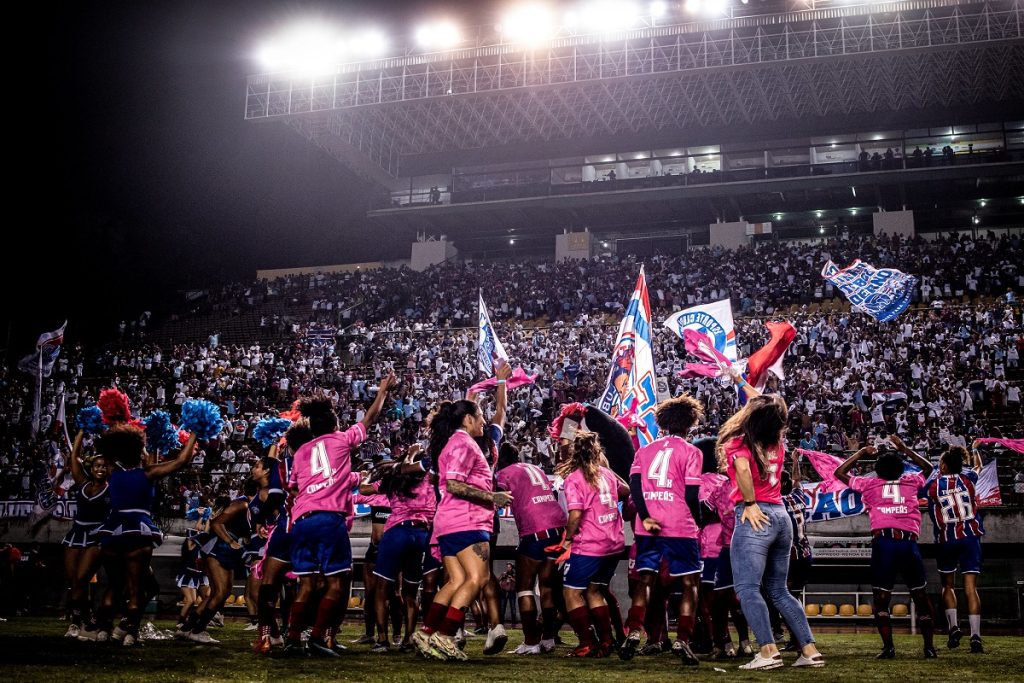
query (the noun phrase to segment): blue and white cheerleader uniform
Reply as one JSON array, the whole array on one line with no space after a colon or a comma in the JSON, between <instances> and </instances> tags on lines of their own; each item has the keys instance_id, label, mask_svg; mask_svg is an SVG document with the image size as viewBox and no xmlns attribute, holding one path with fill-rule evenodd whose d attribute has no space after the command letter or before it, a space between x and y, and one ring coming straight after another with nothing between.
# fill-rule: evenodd
<instances>
[{"instance_id":1,"label":"blue and white cheerleader uniform","mask_svg":"<svg viewBox=\"0 0 1024 683\"><path fill-rule=\"evenodd\" d=\"M86 484L77 488L75 496L76 500L76 511L74 520L71 528L60 543L69 548L86 548L98 545L99 540L91 534L103 524L109 513L111 506L110 489L109 484L105 484L99 493L94 496L90 497L85 493Z\"/></svg>"},{"instance_id":2,"label":"blue and white cheerleader uniform","mask_svg":"<svg viewBox=\"0 0 1024 683\"><path fill-rule=\"evenodd\" d=\"M92 532L104 548L134 549L148 545L155 547L163 542L163 533L151 518L151 511L155 496L155 488L142 467L125 470L115 470L110 476L109 485L111 508L106 520Z\"/></svg>"}]
</instances>

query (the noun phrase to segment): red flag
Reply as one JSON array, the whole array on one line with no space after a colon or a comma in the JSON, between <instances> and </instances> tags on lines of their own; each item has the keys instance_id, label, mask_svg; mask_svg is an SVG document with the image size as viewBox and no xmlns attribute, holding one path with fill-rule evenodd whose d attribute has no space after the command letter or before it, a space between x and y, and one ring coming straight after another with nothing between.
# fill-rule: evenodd
<instances>
[{"instance_id":1,"label":"red flag","mask_svg":"<svg viewBox=\"0 0 1024 683\"><path fill-rule=\"evenodd\" d=\"M786 352L796 336L795 328L788 322L769 322L765 324L771 335L769 342L750 356L747 362L747 382L758 390L762 390L767 380L767 371L770 370L781 379L784 378L782 366L782 360Z\"/></svg>"}]
</instances>

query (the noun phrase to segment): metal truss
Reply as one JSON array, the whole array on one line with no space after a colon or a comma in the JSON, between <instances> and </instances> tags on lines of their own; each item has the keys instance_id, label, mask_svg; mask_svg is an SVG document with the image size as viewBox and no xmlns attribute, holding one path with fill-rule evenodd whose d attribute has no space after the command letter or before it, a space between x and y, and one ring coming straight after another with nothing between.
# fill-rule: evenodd
<instances>
[{"instance_id":1,"label":"metal truss","mask_svg":"<svg viewBox=\"0 0 1024 683\"><path fill-rule=\"evenodd\" d=\"M1009 3L990 2L964 6L945 3L901 3L917 9L857 14L803 20L803 14L782 15L777 23L755 21L721 30L684 31L680 26L644 30L643 35L610 42L579 42L530 54L477 50L439 60L396 60L348 69L321 81L301 81L259 75L248 79L246 119L281 119L338 158L381 179L399 176L402 156L512 144L796 118L1024 99L1024 11L1020 0Z\"/></svg>"}]
</instances>

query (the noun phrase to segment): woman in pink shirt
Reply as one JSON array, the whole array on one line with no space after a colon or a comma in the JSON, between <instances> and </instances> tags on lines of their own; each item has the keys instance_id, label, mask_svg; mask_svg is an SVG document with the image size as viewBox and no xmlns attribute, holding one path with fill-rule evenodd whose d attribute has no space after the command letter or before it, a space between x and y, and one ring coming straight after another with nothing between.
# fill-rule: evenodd
<instances>
[{"instance_id":1,"label":"woman in pink shirt","mask_svg":"<svg viewBox=\"0 0 1024 683\"><path fill-rule=\"evenodd\" d=\"M569 447L568 458L559 464L556 473L563 478L568 516L563 549L570 550L569 560L564 566L563 589L568 618L579 640L579 645L569 657L607 657L612 651L612 628L610 610L602 589L610 583L625 545L623 521L618 508L618 502L629 498L629 486L605 465L607 461L595 433L577 434ZM595 645L591 633L591 624L595 627L600 642Z\"/></svg>"},{"instance_id":2,"label":"woman in pink shirt","mask_svg":"<svg viewBox=\"0 0 1024 683\"><path fill-rule=\"evenodd\" d=\"M436 460L441 499L436 510L434 526L448 581L437 594L424 620L423 628L413 636L414 644L422 654L447 661L468 659L457 646L453 637L464 624L467 609L478 596L491 575L489 542L492 529L494 510L512 503L511 494L493 491L493 475L489 464L476 441L484 432L484 419L477 404L471 401L443 402L431 419L428 455Z\"/></svg>"},{"instance_id":3,"label":"woman in pink shirt","mask_svg":"<svg viewBox=\"0 0 1024 683\"><path fill-rule=\"evenodd\" d=\"M720 431L716 448L720 469L727 472L732 485L731 500L736 507L736 522L731 545L731 564L735 588L744 613L761 647L752 661L739 668L750 670L769 670L783 666L781 653L776 645L765 600L761 592L761 585L788 624L801 649L801 654L793 666L822 667L826 662L817 650L803 608L787 589L788 568L793 536L792 526L781 496L781 474L785 461L785 434L788 416L787 408L781 397L762 395L751 387L737 374L735 379L748 396L747 404L724 424Z\"/></svg>"}]
</instances>

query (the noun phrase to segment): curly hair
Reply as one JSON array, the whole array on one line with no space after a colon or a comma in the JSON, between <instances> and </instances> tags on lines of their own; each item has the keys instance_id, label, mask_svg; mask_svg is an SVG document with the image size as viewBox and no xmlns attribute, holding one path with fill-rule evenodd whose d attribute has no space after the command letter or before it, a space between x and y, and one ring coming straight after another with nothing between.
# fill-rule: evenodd
<instances>
[{"instance_id":1,"label":"curly hair","mask_svg":"<svg viewBox=\"0 0 1024 683\"><path fill-rule=\"evenodd\" d=\"M126 469L136 468L141 465L146 442L145 431L140 427L129 424L119 424L112 427L96 441L96 451Z\"/></svg>"},{"instance_id":2,"label":"curly hair","mask_svg":"<svg viewBox=\"0 0 1024 683\"><path fill-rule=\"evenodd\" d=\"M315 438L314 434L310 428L307 420L303 418L293 424L287 431L285 435L286 442L289 448L293 453L298 450L301 446Z\"/></svg>"},{"instance_id":3,"label":"curly hair","mask_svg":"<svg viewBox=\"0 0 1024 683\"><path fill-rule=\"evenodd\" d=\"M702 403L694 398L685 394L662 402L655 409L655 415L659 429L673 435L684 436L704 417L704 411Z\"/></svg>"},{"instance_id":4,"label":"curly hair","mask_svg":"<svg viewBox=\"0 0 1024 683\"><path fill-rule=\"evenodd\" d=\"M573 471L580 470L587 483L596 488L600 485L600 469L607 461L597 436L593 433L579 433L569 445L567 458L558 464L555 471L564 481Z\"/></svg>"},{"instance_id":5,"label":"curly hair","mask_svg":"<svg viewBox=\"0 0 1024 683\"><path fill-rule=\"evenodd\" d=\"M298 407L300 414L308 420L308 425L315 438L336 431L338 427L338 419L331 399L323 395L316 395L300 399Z\"/></svg>"},{"instance_id":6,"label":"curly hair","mask_svg":"<svg viewBox=\"0 0 1024 683\"><path fill-rule=\"evenodd\" d=\"M782 431L786 426L788 418L788 412L785 404L781 397L770 395L760 395L750 399L744 407L725 422L719 432L716 449L720 471L725 472L728 464L725 450L729 443L738 438L750 451L761 479L767 479L768 460L767 451L779 445Z\"/></svg>"},{"instance_id":7,"label":"curly hair","mask_svg":"<svg viewBox=\"0 0 1024 683\"><path fill-rule=\"evenodd\" d=\"M964 464L968 457L968 453L967 449L961 446L950 446L947 451L942 454L940 459L948 474L960 474L963 470Z\"/></svg>"}]
</instances>

